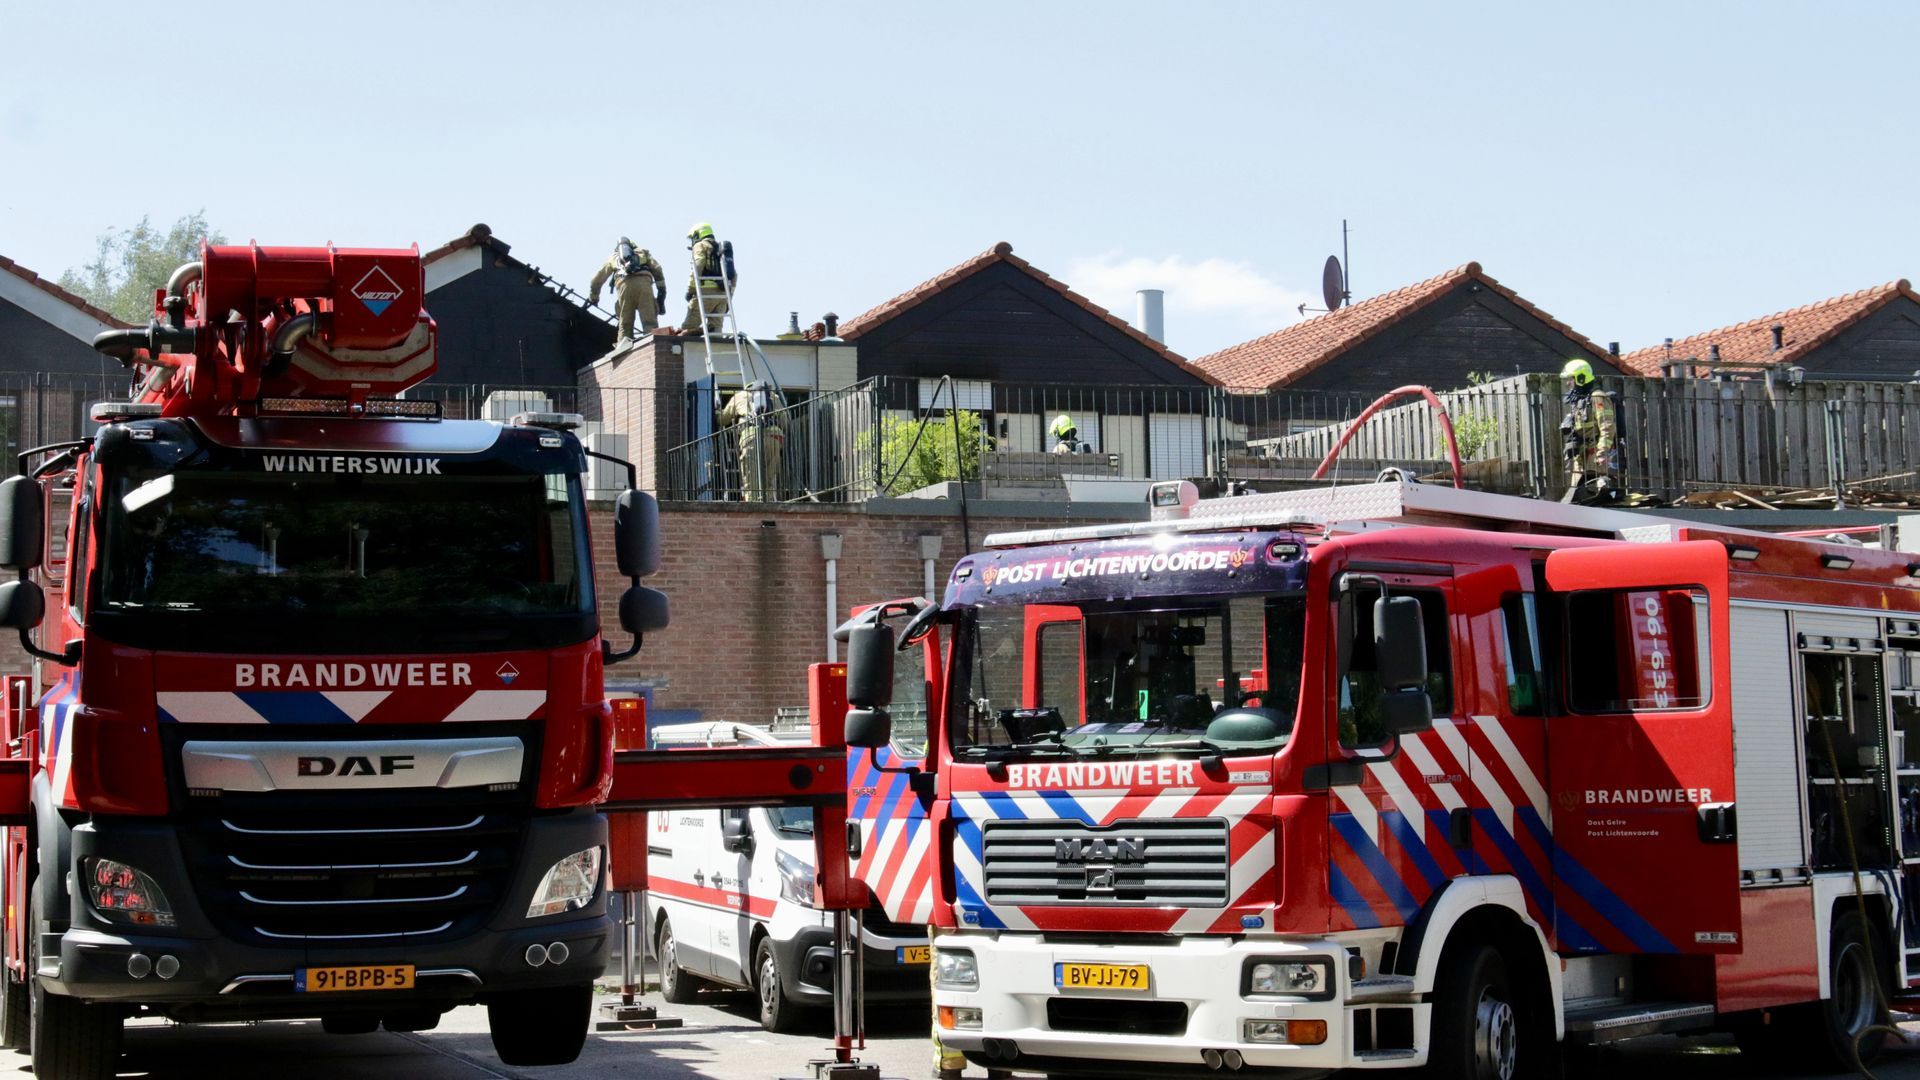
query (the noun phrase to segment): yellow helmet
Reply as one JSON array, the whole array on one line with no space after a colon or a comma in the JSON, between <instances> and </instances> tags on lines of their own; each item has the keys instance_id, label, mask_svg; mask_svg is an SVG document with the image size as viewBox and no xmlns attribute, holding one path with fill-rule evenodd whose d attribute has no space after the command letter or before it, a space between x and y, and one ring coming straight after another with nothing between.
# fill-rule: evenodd
<instances>
[{"instance_id":1,"label":"yellow helmet","mask_svg":"<svg viewBox=\"0 0 1920 1080\"><path fill-rule=\"evenodd\" d=\"M1578 385L1583 385L1591 384L1596 378L1591 364L1587 360L1580 358L1575 358L1567 361L1560 373L1563 379L1571 379Z\"/></svg>"},{"instance_id":2,"label":"yellow helmet","mask_svg":"<svg viewBox=\"0 0 1920 1080\"><path fill-rule=\"evenodd\" d=\"M702 222L694 225L690 228L686 238L692 241L697 241L703 239L711 238L714 234L712 226L708 223Z\"/></svg>"},{"instance_id":3,"label":"yellow helmet","mask_svg":"<svg viewBox=\"0 0 1920 1080\"><path fill-rule=\"evenodd\" d=\"M1077 431L1077 426L1068 414L1060 414L1055 419L1050 428L1050 433L1056 437L1063 437L1069 433Z\"/></svg>"}]
</instances>

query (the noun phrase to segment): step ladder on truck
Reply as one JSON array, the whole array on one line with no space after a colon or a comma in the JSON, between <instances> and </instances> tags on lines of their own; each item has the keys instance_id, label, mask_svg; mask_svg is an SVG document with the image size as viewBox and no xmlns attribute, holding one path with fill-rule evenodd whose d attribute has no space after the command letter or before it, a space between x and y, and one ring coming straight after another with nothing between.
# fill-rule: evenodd
<instances>
[{"instance_id":1,"label":"step ladder on truck","mask_svg":"<svg viewBox=\"0 0 1920 1080\"><path fill-rule=\"evenodd\" d=\"M1920 924L1907 897L1920 874L1920 596L1913 555L1403 481L1201 500L1190 484L1156 485L1151 522L997 534L954 566L943 602L906 625L903 642L938 628L952 643L926 768L939 777L928 818L945 841L925 854L941 885L932 911L938 1038L980 1066L1068 1076L1185 1076L1197 1071L1427 1067L1439 1077L1535 1075L1569 1046L1723 1027L1751 1050L1851 1067L1879 1052L1889 1010L1920 996ZM856 627L848 650L849 745L885 746L894 627Z\"/></svg>"}]
</instances>

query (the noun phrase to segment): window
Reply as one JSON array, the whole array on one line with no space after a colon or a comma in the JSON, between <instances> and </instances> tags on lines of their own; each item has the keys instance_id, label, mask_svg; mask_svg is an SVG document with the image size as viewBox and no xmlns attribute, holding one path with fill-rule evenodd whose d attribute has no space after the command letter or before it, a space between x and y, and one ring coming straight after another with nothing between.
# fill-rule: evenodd
<instances>
[{"instance_id":1,"label":"window","mask_svg":"<svg viewBox=\"0 0 1920 1080\"><path fill-rule=\"evenodd\" d=\"M71 530L65 546L70 559L65 578L68 605L76 620L81 620L87 591L91 549L90 540L91 517L96 487L94 477L95 470L90 468L84 487L79 496Z\"/></svg>"},{"instance_id":2,"label":"window","mask_svg":"<svg viewBox=\"0 0 1920 1080\"><path fill-rule=\"evenodd\" d=\"M1350 748L1379 746L1388 740L1379 704L1382 691L1377 678L1373 634L1373 605L1382 596L1379 582L1362 580L1346 591L1341 601L1340 621L1345 640L1342 670L1338 686L1338 728L1341 745ZM1451 713L1451 673L1449 627L1444 597L1437 589L1390 588L1389 596L1413 596L1421 605L1427 655L1428 674L1426 690L1432 702L1435 717Z\"/></svg>"},{"instance_id":3,"label":"window","mask_svg":"<svg viewBox=\"0 0 1920 1080\"><path fill-rule=\"evenodd\" d=\"M938 637L931 637L917 646L895 655L892 704L888 708L893 721L892 744L894 751L914 757L924 756L928 735L928 686L924 648L932 648Z\"/></svg>"},{"instance_id":4,"label":"window","mask_svg":"<svg viewBox=\"0 0 1920 1080\"><path fill-rule=\"evenodd\" d=\"M1031 704L1045 702L1059 709L1067 727L1078 726L1082 721L1080 695L1073 690L1079 686L1082 673L1081 626L1080 621L1045 623L1039 627L1037 642L1039 653L1038 660L1037 683Z\"/></svg>"},{"instance_id":5,"label":"window","mask_svg":"<svg viewBox=\"0 0 1920 1080\"><path fill-rule=\"evenodd\" d=\"M1641 589L1581 592L1569 596L1567 610L1567 683L1569 703L1574 712L1595 713L1701 709L1710 696L1708 628L1704 593L1686 589Z\"/></svg>"},{"instance_id":6,"label":"window","mask_svg":"<svg viewBox=\"0 0 1920 1080\"><path fill-rule=\"evenodd\" d=\"M1536 716L1544 714L1544 683L1536 600L1532 594L1515 593L1504 596L1500 612L1503 626L1502 641L1509 709L1515 716Z\"/></svg>"}]
</instances>

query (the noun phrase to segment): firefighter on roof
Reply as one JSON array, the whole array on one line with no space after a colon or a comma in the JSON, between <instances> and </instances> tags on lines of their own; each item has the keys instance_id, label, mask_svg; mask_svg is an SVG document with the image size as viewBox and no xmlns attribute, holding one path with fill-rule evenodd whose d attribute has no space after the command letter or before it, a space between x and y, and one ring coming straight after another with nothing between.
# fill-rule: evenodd
<instances>
[{"instance_id":1,"label":"firefighter on roof","mask_svg":"<svg viewBox=\"0 0 1920 1080\"><path fill-rule=\"evenodd\" d=\"M733 395L722 410L721 417L736 434L743 495L747 501L765 501L778 496L781 458L785 437L774 408L770 388L765 381L755 381Z\"/></svg>"},{"instance_id":2,"label":"firefighter on roof","mask_svg":"<svg viewBox=\"0 0 1920 1080\"><path fill-rule=\"evenodd\" d=\"M692 271L686 293L689 308L681 329L690 332L700 332L702 310L706 316L706 328L709 333L721 333L724 327L724 317L730 309L730 297L737 285L737 274L734 268L731 243L718 241L710 224L701 222L690 229L687 236L692 259Z\"/></svg>"},{"instance_id":3,"label":"firefighter on roof","mask_svg":"<svg viewBox=\"0 0 1920 1080\"><path fill-rule=\"evenodd\" d=\"M664 270L646 249L637 248L629 238L621 237L614 252L592 277L589 286L589 299L597 304L602 286L612 277L620 342L632 339L636 315L644 331L657 329L659 312L664 308L665 297Z\"/></svg>"},{"instance_id":4,"label":"firefighter on roof","mask_svg":"<svg viewBox=\"0 0 1920 1080\"><path fill-rule=\"evenodd\" d=\"M1050 452L1058 454L1068 454L1082 452L1083 448L1077 437L1077 426L1068 414L1059 414L1050 426L1050 433L1056 441Z\"/></svg>"},{"instance_id":5,"label":"firefighter on roof","mask_svg":"<svg viewBox=\"0 0 1920 1080\"><path fill-rule=\"evenodd\" d=\"M1592 366L1586 359L1575 358L1567 361L1562 370L1566 410L1561 426L1569 483L1563 502L1608 503L1621 501L1623 493L1614 476L1618 462L1618 449L1616 408L1612 395L1598 389Z\"/></svg>"}]
</instances>

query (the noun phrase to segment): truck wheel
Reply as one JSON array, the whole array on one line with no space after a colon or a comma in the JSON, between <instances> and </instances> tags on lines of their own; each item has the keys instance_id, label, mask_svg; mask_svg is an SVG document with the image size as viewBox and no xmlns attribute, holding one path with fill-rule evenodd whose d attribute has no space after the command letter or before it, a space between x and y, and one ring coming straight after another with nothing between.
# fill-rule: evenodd
<instances>
[{"instance_id":1,"label":"truck wheel","mask_svg":"<svg viewBox=\"0 0 1920 1080\"><path fill-rule=\"evenodd\" d=\"M1522 1050L1537 1043L1522 1035L1523 1007L1517 1000L1504 955L1490 944L1463 944L1462 948L1447 950L1434 988L1427 1076L1435 1080L1510 1080L1539 1074L1544 1064L1522 1059Z\"/></svg>"},{"instance_id":2,"label":"truck wheel","mask_svg":"<svg viewBox=\"0 0 1920 1080\"><path fill-rule=\"evenodd\" d=\"M35 1075L53 1080L109 1080L116 1075L122 1036L122 1018L114 1007L88 1004L72 998L47 993L33 976L39 965L41 912L39 900L30 893L28 913L28 957L31 1061Z\"/></svg>"},{"instance_id":3,"label":"truck wheel","mask_svg":"<svg viewBox=\"0 0 1920 1080\"><path fill-rule=\"evenodd\" d=\"M1880 933L1863 921L1857 911L1847 910L1834 919L1829 960L1830 996L1816 1005L1818 1033L1804 1042L1818 1064L1847 1072L1873 1062L1880 1054L1885 1038L1868 1032L1872 1028L1888 1025L1887 1003L1893 974L1891 957Z\"/></svg>"},{"instance_id":4,"label":"truck wheel","mask_svg":"<svg viewBox=\"0 0 1920 1080\"><path fill-rule=\"evenodd\" d=\"M669 919L662 919L658 934L655 953L660 975L661 994L665 1001L674 1004L692 1004L701 982L685 971L678 963L676 944Z\"/></svg>"},{"instance_id":5,"label":"truck wheel","mask_svg":"<svg viewBox=\"0 0 1920 1080\"><path fill-rule=\"evenodd\" d=\"M756 948L754 966L754 986L758 1000L760 1023L765 1030L776 1033L791 1033L799 1027L800 1007L789 1001L784 992L778 958L770 939L763 937Z\"/></svg>"},{"instance_id":6,"label":"truck wheel","mask_svg":"<svg viewBox=\"0 0 1920 1080\"><path fill-rule=\"evenodd\" d=\"M515 991L495 995L487 1001L490 1032L495 1051L504 1064L515 1066L546 1066L567 1064L577 1060L584 1043L592 1011L593 985L589 983L578 986Z\"/></svg>"}]
</instances>

